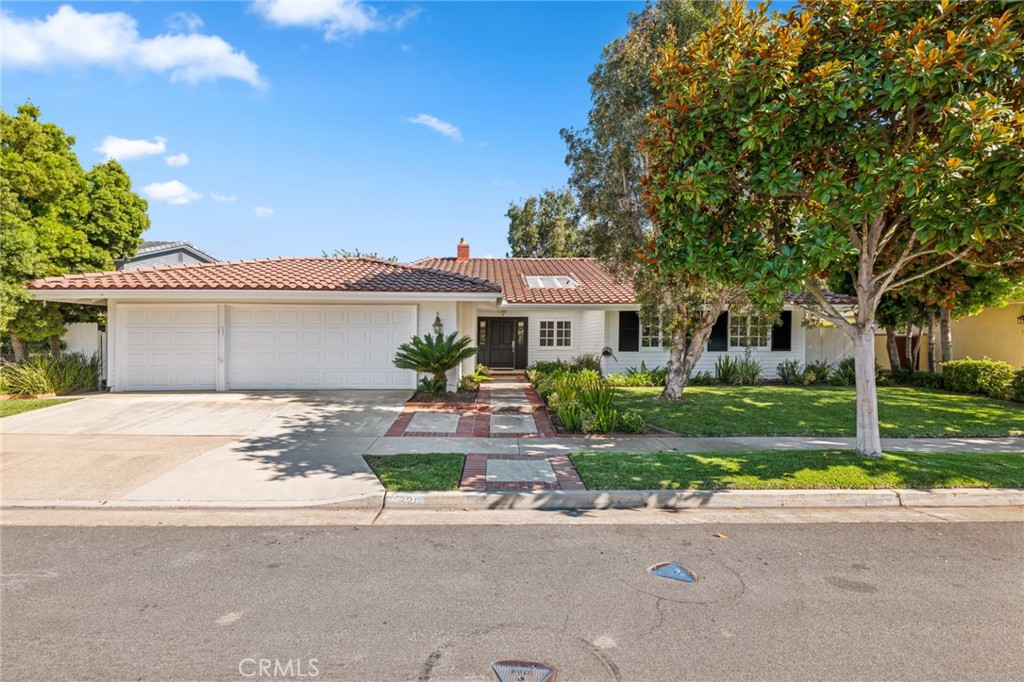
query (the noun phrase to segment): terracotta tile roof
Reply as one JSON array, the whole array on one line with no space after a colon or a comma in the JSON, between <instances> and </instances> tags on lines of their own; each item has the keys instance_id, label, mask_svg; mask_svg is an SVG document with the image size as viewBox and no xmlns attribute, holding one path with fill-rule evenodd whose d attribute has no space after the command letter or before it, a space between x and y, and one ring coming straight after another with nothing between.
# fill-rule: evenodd
<instances>
[{"instance_id":1,"label":"terracotta tile roof","mask_svg":"<svg viewBox=\"0 0 1024 682\"><path fill-rule=\"evenodd\" d=\"M38 290L280 290L303 291L492 293L500 295L500 287L492 282L466 275L368 258L276 258L215 263L143 268L113 272L81 274L39 279L29 283L29 289Z\"/></svg>"},{"instance_id":2,"label":"terracotta tile roof","mask_svg":"<svg viewBox=\"0 0 1024 682\"><path fill-rule=\"evenodd\" d=\"M857 297L850 295L837 293L825 292L824 295L827 301L834 305L856 305L857 301ZM804 293L787 295L787 302L799 305L805 305L809 303L813 303L813 300Z\"/></svg>"},{"instance_id":3,"label":"terracotta tile roof","mask_svg":"<svg viewBox=\"0 0 1024 682\"><path fill-rule=\"evenodd\" d=\"M478 258L461 261L451 258L429 258L416 261L411 265L458 273L495 282L500 284L506 301L511 304L632 304L636 301L632 284L616 279L595 260L590 258ZM570 288L536 288L527 286L527 276L570 276L578 286Z\"/></svg>"}]
</instances>

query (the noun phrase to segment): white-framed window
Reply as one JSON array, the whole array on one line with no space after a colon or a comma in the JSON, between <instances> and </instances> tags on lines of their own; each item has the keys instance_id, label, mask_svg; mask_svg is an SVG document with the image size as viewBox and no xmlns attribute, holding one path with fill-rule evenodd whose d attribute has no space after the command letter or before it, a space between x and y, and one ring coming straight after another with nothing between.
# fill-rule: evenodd
<instances>
[{"instance_id":1,"label":"white-framed window","mask_svg":"<svg viewBox=\"0 0 1024 682\"><path fill-rule=\"evenodd\" d=\"M527 276L525 278L527 285L532 288L575 288L578 284L569 276Z\"/></svg>"},{"instance_id":2,"label":"white-framed window","mask_svg":"<svg viewBox=\"0 0 1024 682\"><path fill-rule=\"evenodd\" d=\"M572 346L572 322L569 320L541 320L539 323L539 345L542 347L559 347L566 348Z\"/></svg>"},{"instance_id":3,"label":"white-framed window","mask_svg":"<svg viewBox=\"0 0 1024 682\"><path fill-rule=\"evenodd\" d=\"M640 344L642 348L661 348L664 344L660 323L656 322L652 324L641 324L641 335Z\"/></svg>"},{"instance_id":4,"label":"white-framed window","mask_svg":"<svg viewBox=\"0 0 1024 682\"><path fill-rule=\"evenodd\" d=\"M755 315L737 315L729 314L729 346L735 348L768 348L770 337L770 328L766 319Z\"/></svg>"}]
</instances>

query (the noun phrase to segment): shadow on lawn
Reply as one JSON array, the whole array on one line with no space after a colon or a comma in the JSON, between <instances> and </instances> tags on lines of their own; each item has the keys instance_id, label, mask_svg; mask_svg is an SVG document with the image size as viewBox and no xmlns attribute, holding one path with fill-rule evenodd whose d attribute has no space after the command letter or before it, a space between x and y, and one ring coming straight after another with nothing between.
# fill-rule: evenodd
<instances>
[{"instance_id":1,"label":"shadow on lawn","mask_svg":"<svg viewBox=\"0 0 1024 682\"><path fill-rule=\"evenodd\" d=\"M323 391L270 392L252 393L251 400L284 400L281 411L270 417L261 429L236 443L236 450L248 459L260 462L264 468L272 472L271 481L325 474L334 477L365 477L377 480L361 455L374 440L384 434L400 413L411 391Z\"/></svg>"}]
</instances>

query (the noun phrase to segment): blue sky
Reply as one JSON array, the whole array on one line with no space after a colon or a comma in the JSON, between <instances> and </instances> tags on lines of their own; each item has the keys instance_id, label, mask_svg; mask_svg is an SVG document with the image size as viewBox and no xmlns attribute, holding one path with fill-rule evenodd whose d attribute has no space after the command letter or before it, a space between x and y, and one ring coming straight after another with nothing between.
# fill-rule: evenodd
<instances>
[{"instance_id":1,"label":"blue sky","mask_svg":"<svg viewBox=\"0 0 1024 682\"><path fill-rule=\"evenodd\" d=\"M465 236L477 256L505 255L508 202L567 182L560 127L584 125L589 105L588 77L604 45L625 32L627 13L642 4L617 2L511 3L430 2L362 4L348 0L283 7L274 2L4 3L2 107L9 113L28 98L41 108L44 117L76 136L79 160L88 168L112 154L126 167L138 191L149 199L152 226L145 239L186 239L224 259L316 254L336 248L373 250L405 260L454 254L458 237Z\"/></svg>"}]
</instances>

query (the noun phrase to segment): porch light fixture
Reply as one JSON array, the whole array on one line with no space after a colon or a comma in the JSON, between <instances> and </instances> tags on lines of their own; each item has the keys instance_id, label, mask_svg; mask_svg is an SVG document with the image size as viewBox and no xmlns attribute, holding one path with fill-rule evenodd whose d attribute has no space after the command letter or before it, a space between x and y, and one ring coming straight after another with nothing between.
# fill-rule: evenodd
<instances>
[{"instance_id":1,"label":"porch light fixture","mask_svg":"<svg viewBox=\"0 0 1024 682\"><path fill-rule=\"evenodd\" d=\"M439 311L435 317L432 327L433 330L436 335L441 335L443 332L443 324L439 316Z\"/></svg>"},{"instance_id":2,"label":"porch light fixture","mask_svg":"<svg viewBox=\"0 0 1024 682\"><path fill-rule=\"evenodd\" d=\"M1020 315L1022 316L1017 317L1017 323L1023 325L1024 325L1024 315Z\"/></svg>"}]
</instances>

